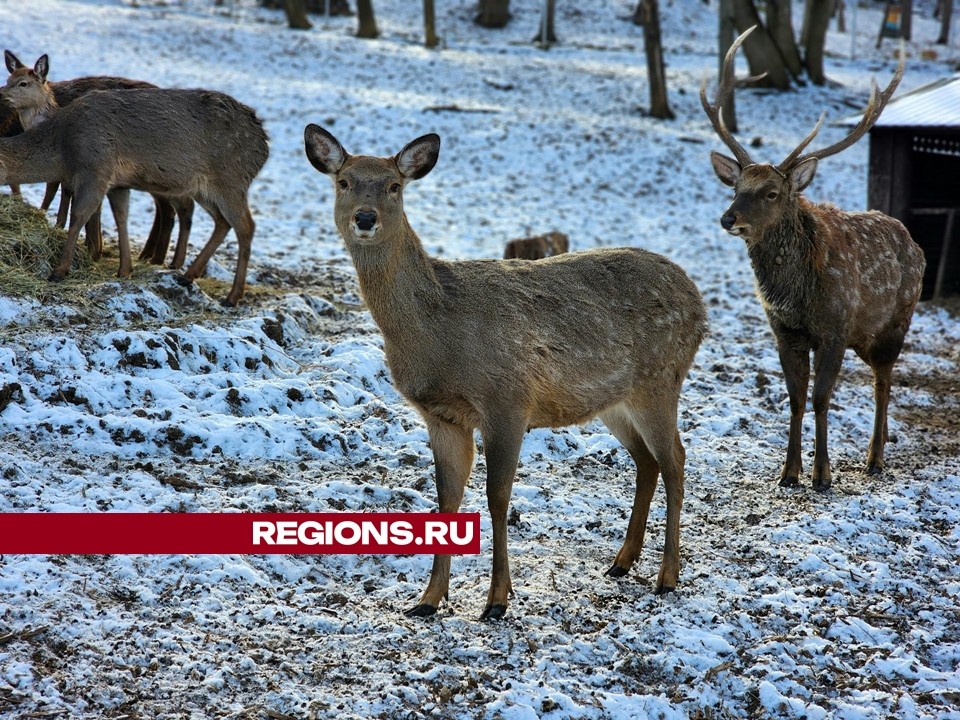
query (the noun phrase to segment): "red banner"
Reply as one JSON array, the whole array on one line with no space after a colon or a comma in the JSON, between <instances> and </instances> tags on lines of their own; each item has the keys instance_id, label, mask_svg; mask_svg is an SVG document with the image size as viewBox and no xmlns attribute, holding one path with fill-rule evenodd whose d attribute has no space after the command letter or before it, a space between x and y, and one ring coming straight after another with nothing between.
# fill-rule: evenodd
<instances>
[{"instance_id":1,"label":"red banner","mask_svg":"<svg viewBox=\"0 0 960 720\"><path fill-rule=\"evenodd\" d=\"M480 552L479 513L83 513L36 513L0 513L0 554L476 554Z\"/></svg>"}]
</instances>

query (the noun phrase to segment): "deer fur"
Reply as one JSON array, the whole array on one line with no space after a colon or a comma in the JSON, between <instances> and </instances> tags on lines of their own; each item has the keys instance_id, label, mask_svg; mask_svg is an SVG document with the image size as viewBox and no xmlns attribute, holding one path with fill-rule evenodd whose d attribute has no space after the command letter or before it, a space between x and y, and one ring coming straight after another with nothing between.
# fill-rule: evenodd
<instances>
[{"instance_id":1,"label":"deer fur","mask_svg":"<svg viewBox=\"0 0 960 720\"><path fill-rule=\"evenodd\" d=\"M701 100L717 131L738 158L711 153L712 166L722 183L734 188L734 200L720 220L724 230L745 240L759 296L775 336L789 396L791 415L786 459L780 477L781 486L796 486L802 473L801 434L810 374L810 355L813 351L815 376L812 398L816 435L811 485L820 491L831 487L832 480L827 441L827 412L846 349L851 348L872 368L875 378L875 420L867 457L867 473L876 474L884 468L884 449L888 436L887 412L893 366L900 353L921 290L925 263L923 253L902 223L880 212L846 212L830 204L813 204L802 195L815 176L819 160L852 145L875 122L902 75L902 61L894 79L877 101L876 88L861 123L845 138L825 149L801 156L801 151L812 141L823 120L779 166L753 162L724 126L718 110L723 105L722 91L710 107L702 90ZM725 63L721 86L732 88L732 57L748 31L733 45Z\"/></svg>"},{"instance_id":2,"label":"deer fur","mask_svg":"<svg viewBox=\"0 0 960 720\"><path fill-rule=\"evenodd\" d=\"M164 195L191 196L213 216L215 227L210 239L184 274L189 281L198 278L231 227L236 232L239 248L235 279L225 303L233 306L242 298L255 225L246 200L249 186L269 156L266 133L253 110L222 93L205 90L132 89L121 92L91 91L42 123L18 136L0 140L0 182L62 182L73 195L71 222L63 255L51 274L51 280L60 280L69 272L80 228L95 211L110 188L131 188ZM131 268L128 239L120 237L121 268Z\"/></svg>"},{"instance_id":3,"label":"deer fur","mask_svg":"<svg viewBox=\"0 0 960 720\"><path fill-rule=\"evenodd\" d=\"M0 91L0 98L15 110L20 124L18 131L35 126L73 101L89 92L97 90L122 90L155 88L153 84L124 78L105 76L83 77L68 81L48 82L49 60L47 55L40 56L33 68L26 67L10 50L4 51L5 63L10 74L5 85ZM166 197L154 194L156 209L155 219L140 259L148 259L155 264L163 264L170 243L174 214L179 218L180 227L174 261L170 266L178 269L182 266L188 243L194 207L193 199L186 197ZM97 259L103 250L98 211L87 224L87 244L93 258ZM108 193L115 218L126 218L129 190L117 188ZM64 192L57 216L57 225L65 228L71 199ZM41 208L49 209L60 183L48 183ZM117 233L127 231L125 227Z\"/></svg>"},{"instance_id":4,"label":"deer fur","mask_svg":"<svg viewBox=\"0 0 960 720\"><path fill-rule=\"evenodd\" d=\"M305 129L306 154L316 169L332 178L336 192L334 219L355 265L363 297L383 335L386 360L398 391L418 410L426 422L435 463L439 511L457 512L473 465L475 429L482 435L487 466L487 495L493 528L493 573L482 619L503 616L511 589L507 550L507 511L523 435L528 429L584 423L597 415L626 447L637 465L635 498L626 538L608 574L617 577L626 574L640 555L650 502L660 473L667 491L666 548L657 581L657 593L674 589L679 576L679 521L682 504L685 454L677 428L677 408L681 387L706 329L706 314L698 290L683 270L665 258L637 248L608 249L566 254L533 263L518 260L446 261L428 256L404 214L402 195L405 184L425 176L437 162L440 139L435 135L420 137L389 158L349 155L332 135L314 124ZM433 615L449 587L450 556L436 555L428 585L410 616Z\"/></svg>"}]
</instances>

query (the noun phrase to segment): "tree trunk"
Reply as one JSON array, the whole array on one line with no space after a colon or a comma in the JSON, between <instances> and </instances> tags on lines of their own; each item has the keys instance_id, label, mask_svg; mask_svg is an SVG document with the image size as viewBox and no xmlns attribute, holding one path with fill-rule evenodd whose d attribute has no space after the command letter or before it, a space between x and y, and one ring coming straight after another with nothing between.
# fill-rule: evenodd
<instances>
[{"instance_id":1,"label":"tree trunk","mask_svg":"<svg viewBox=\"0 0 960 720\"><path fill-rule=\"evenodd\" d=\"M723 62L726 54L735 39L736 33L732 4L732 0L720 0L719 9L718 38L719 59L718 66L718 84L722 78ZM730 93L726 102L721 108L721 116L726 127L732 132L737 132L737 122L736 117L734 92Z\"/></svg>"},{"instance_id":2,"label":"tree trunk","mask_svg":"<svg viewBox=\"0 0 960 720\"><path fill-rule=\"evenodd\" d=\"M311 29L312 25L307 18L305 4L304 0L285 0L284 5L284 9L290 29Z\"/></svg>"},{"instance_id":3,"label":"tree trunk","mask_svg":"<svg viewBox=\"0 0 960 720\"><path fill-rule=\"evenodd\" d=\"M436 32L435 13L435 9L434 0L423 0L424 10L425 40L425 46L428 48L433 48L437 46L439 42Z\"/></svg>"},{"instance_id":4,"label":"tree trunk","mask_svg":"<svg viewBox=\"0 0 960 720\"><path fill-rule=\"evenodd\" d=\"M952 22L953 0L942 0L940 7L940 16L941 24L939 36L937 40L937 44L948 44L950 31Z\"/></svg>"},{"instance_id":5,"label":"tree trunk","mask_svg":"<svg viewBox=\"0 0 960 720\"><path fill-rule=\"evenodd\" d=\"M794 37L794 32L792 24L791 0L767 0L767 27L771 38L776 46L787 69L794 78L799 78L803 70L803 66Z\"/></svg>"},{"instance_id":6,"label":"tree trunk","mask_svg":"<svg viewBox=\"0 0 960 720\"><path fill-rule=\"evenodd\" d=\"M541 14L541 20L539 30L537 34L531 41L535 43L540 43L545 47L557 42L554 30L555 0L546 0L544 10Z\"/></svg>"},{"instance_id":7,"label":"tree trunk","mask_svg":"<svg viewBox=\"0 0 960 720\"><path fill-rule=\"evenodd\" d=\"M837 19L837 31L841 33L846 33L845 10L846 4L845 0L834 0L834 7L833 14Z\"/></svg>"},{"instance_id":8,"label":"tree trunk","mask_svg":"<svg viewBox=\"0 0 960 720\"><path fill-rule=\"evenodd\" d=\"M675 115L669 107L661 41L658 4L658 0L641 0L646 7L644 27L644 43L647 62L648 80L650 91L650 115L655 118L662 119L674 119Z\"/></svg>"},{"instance_id":9,"label":"tree trunk","mask_svg":"<svg viewBox=\"0 0 960 720\"><path fill-rule=\"evenodd\" d=\"M908 41L911 40L912 32L912 0L901 0L901 37Z\"/></svg>"},{"instance_id":10,"label":"tree trunk","mask_svg":"<svg viewBox=\"0 0 960 720\"><path fill-rule=\"evenodd\" d=\"M776 45L768 33L761 20L752 0L733 0L734 19L738 31L742 33L754 25L759 27L747 38L743 46L748 62L751 75L755 76L766 73L766 77L756 82L758 86L773 87L780 90L787 90L790 85L790 79L784 62Z\"/></svg>"},{"instance_id":11,"label":"tree trunk","mask_svg":"<svg viewBox=\"0 0 960 720\"><path fill-rule=\"evenodd\" d=\"M832 0L807 0L808 16L804 60L809 78L816 85L823 85L826 81L823 64L825 40L831 13Z\"/></svg>"},{"instance_id":12,"label":"tree trunk","mask_svg":"<svg viewBox=\"0 0 960 720\"><path fill-rule=\"evenodd\" d=\"M372 0L357 0L358 28L357 37L371 39L378 37L378 33Z\"/></svg>"},{"instance_id":13,"label":"tree trunk","mask_svg":"<svg viewBox=\"0 0 960 720\"><path fill-rule=\"evenodd\" d=\"M479 10L475 22L484 27L489 28L502 28L508 23L510 18L509 7L509 0L480 0L479 5Z\"/></svg>"}]
</instances>

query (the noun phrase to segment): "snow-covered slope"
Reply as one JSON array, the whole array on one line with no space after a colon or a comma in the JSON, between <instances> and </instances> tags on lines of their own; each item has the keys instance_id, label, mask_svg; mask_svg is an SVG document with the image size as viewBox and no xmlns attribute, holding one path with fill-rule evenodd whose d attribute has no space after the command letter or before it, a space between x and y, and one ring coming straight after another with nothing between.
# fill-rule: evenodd
<instances>
[{"instance_id":1,"label":"snow-covered slope","mask_svg":"<svg viewBox=\"0 0 960 720\"><path fill-rule=\"evenodd\" d=\"M114 73L170 86L216 88L258 109L271 138L271 157L251 190L256 227L249 296L238 310L225 310L197 288L183 288L171 272L94 287L82 303L38 303L0 296L0 385L12 399L0 415L0 510L253 511L432 510L436 501L425 429L391 386L378 331L360 301L353 271L332 223L332 189L303 156L302 131L309 121L328 127L351 152L388 155L421 133L438 132L444 141L437 169L405 193L408 216L430 252L453 258L498 257L507 239L556 229L569 234L574 249L631 244L660 252L686 268L702 290L712 324L681 399L681 431L688 451L680 588L662 599L651 593L663 536L664 500L656 494L642 560L623 581L603 576L622 540L633 495L633 464L601 425L528 434L511 507L510 548L515 597L504 622L479 623L490 575L490 532L480 460L463 508L482 512L483 554L455 559L450 601L429 621L403 617L425 584L430 558L370 556L5 556L0 559L0 718L251 718L486 717L491 718L960 717L960 451L957 390L959 322L941 306L921 306L896 374L887 472L876 478L862 474L873 411L870 372L849 354L831 412L832 493L776 487L789 416L782 376L742 244L718 226L729 195L709 169L708 151L720 148L698 104L699 81L715 73L716 2L661 2L673 122L649 120L642 30L628 22L632 1L558 3L559 45L545 52L530 45L541 3L513 0L514 21L502 32L473 25L474 1L437 2L441 50L421 47L419 2L378 0L379 41L353 39L353 18L317 19L311 32L288 31L281 13L256 9L251 0L130 3L107 0L0 2L4 43L26 62L49 52L53 79ZM830 31L828 74L839 84L778 95L742 91L737 98L742 138L760 138L757 159L779 161L826 110L834 120L865 104L871 76L884 83L894 67L892 42L873 50L879 14L872 4L858 13L857 61L849 60L850 36ZM857 210L865 205L866 142L822 163L808 196ZM952 71L959 52L932 45L936 23L917 19L903 91ZM142 243L152 219L150 198L135 193L130 231ZM215 257L214 277L231 278L234 252L230 239ZM191 257L213 226L197 212ZM812 419L805 424L805 448L812 450ZM844 132L827 125L823 143ZM35 203L43 188L25 189Z\"/></svg>"}]
</instances>

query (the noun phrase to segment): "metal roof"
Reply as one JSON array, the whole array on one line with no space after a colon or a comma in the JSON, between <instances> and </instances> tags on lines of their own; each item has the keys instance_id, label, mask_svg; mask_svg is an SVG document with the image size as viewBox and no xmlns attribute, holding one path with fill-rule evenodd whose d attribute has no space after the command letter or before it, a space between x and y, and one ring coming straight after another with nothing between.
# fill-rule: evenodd
<instances>
[{"instance_id":1,"label":"metal roof","mask_svg":"<svg viewBox=\"0 0 960 720\"><path fill-rule=\"evenodd\" d=\"M874 127L960 127L960 72L950 77L942 78L892 99L883 111ZM853 116L839 120L836 125L855 125L863 114Z\"/></svg>"}]
</instances>

